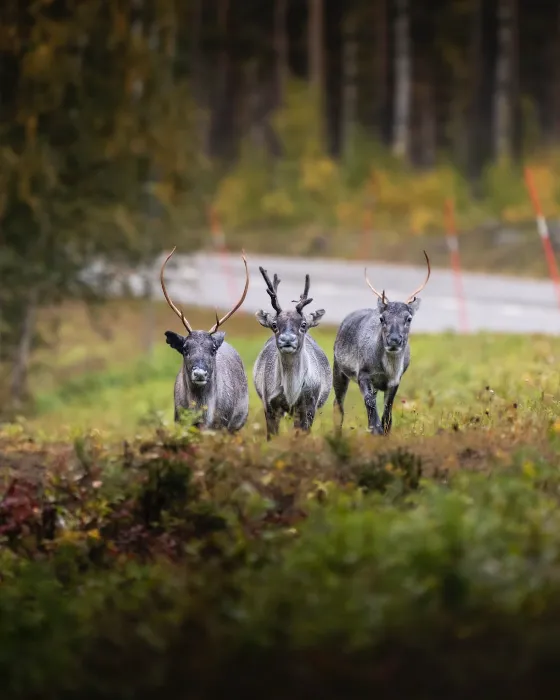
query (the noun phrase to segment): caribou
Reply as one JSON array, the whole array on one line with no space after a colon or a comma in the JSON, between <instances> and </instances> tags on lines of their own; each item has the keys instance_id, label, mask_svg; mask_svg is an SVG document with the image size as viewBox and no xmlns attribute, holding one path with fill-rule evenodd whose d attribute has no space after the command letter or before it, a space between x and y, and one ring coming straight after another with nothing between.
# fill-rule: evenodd
<instances>
[{"instance_id":1,"label":"caribou","mask_svg":"<svg viewBox=\"0 0 560 700\"><path fill-rule=\"evenodd\" d=\"M431 274L430 262L427 254L424 250L428 271L424 283L410 295L406 302L388 301L384 290L381 294L371 285L365 268L365 281L378 298L377 309L368 308L354 311L345 317L338 330L334 345L333 379L335 428L341 429L344 417L344 402L350 380L357 382L364 401L368 420L368 430L375 435L386 435L391 432L393 404L402 378L410 363L409 333L412 319L420 306L421 299L417 296L426 286ZM377 391L384 392L384 410L380 421L377 409Z\"/></svg>"},{"instance_id":2,"label":"caribou","mask_svg":"<svg viewBox=\"0 0 560 700\"><path fill-rule=\"evenodd\" d=\"M184 411L194 411L198 416L194 424L199 428L205 428L213 430L226 429L232 433L241 429L247 421L249 405L248 382L244 366L240 356L233 347L224 341L225 333L218 330L242 305L246 297L249 284L249 273L244 252L242 256L245 267L246 280L244 290L239 300L231 310L219 320L216 312L216 322L209 331L193 330L183 312L173 302L168 294L164 280L164 271L167 263L177 248L174 248L165 260L161 268L160 279L164 296L169 306L181 321L187 332L186 336L170 331L165 331L166 343L183 357L182 366L176 377L174 388L175 422L180 421L180 414Z\"/></svg>"},{"instance_id":3,"label":"caribou","mask_svg":"<svg viewBox=\"0 0 560 700\"><path fill-rule=\"evenodd\" d=\"M332 385L332 376L327 356L307 331L318 325L325 312L323 308L305 315L303 311L314 299L308 297L311 278L306 274L304 290L294 310L283 311L279 303L277 291L280 280L275 273L272 283L265 269L258 267L264 279L274 313L269 313L261 310L256 313L256 318L262 326L271 330L274 335L267 340L256 360L253 370L253 380L258 395L263 404L266 422L267 440L278 433L280 420L286 413L294 418L294 427L308 433L311 429L316 413L327 401Z\"/></svg>"}]
</instances>

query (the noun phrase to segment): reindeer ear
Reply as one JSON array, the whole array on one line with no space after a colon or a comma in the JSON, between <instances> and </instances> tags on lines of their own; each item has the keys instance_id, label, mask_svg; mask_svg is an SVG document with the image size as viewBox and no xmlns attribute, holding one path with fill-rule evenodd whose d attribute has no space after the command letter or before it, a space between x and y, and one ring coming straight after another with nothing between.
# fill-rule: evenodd
<instances>
[{"instance_id":1,"label":"reindeer ear","mask_svg":"<svg viewBox=\"0 0 560 700\"><path fill-rule=\"evenodd\" d=\"M318 326L321 320L325 313L325 309L319 309L307 315L307 319L309 327L314 327Z\"/></svg>"},{"instance_id":2,"label":"reindeer ear","mask_svg":"<svg viewBox=\"0 0 560 700\"><path fill-rule=\"evenodd\" d=\"M212 336L214 344L215 350L217 351L220 347L224 341L225 337L225 332L220 331L215 333Z\"/></svg>"},{"instance_id":3,"label":"reindeer ear","mask_svg":"<svg viewBox=\"0 0 560 700\"><path fill-rule=\"evenodd\" d=\"M412 301L408 303L408 306L411 313L413 315L417 312L419 308L421 303L421 299L419 297L415 297Z\"/></svg>"},{"instance_id":4,"label":"reindeer ear","mask_svg":"<svg viewBox=\"0 0 560 700\"><path fill-rule=\"evenodd\" d=\"M255 315L258 321L263 327L267 328L271 328L271 315L266 312L262 310L258 310Z\"/></svg>"},{"instance_id":5,"label":"reindeer ear","mask_svg":"<svg viewBox=\"0 0 560 700\"><path fill-rule=\"evenodd\" d=\"M165 331L166 343L172 348L178 352L182 355L185 337L181 335L171 331Z\"/></svg>"}]
</instances>

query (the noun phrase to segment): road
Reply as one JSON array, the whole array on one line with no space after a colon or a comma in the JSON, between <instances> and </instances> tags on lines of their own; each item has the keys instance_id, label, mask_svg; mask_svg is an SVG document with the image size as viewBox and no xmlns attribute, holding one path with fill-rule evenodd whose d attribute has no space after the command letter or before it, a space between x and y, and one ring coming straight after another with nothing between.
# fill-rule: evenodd
<instances>
[{"instance_id":1,"label":"road","mask_svg":"<svg viewBox=\"0 0 560 700\"><path fill-rule=\"evenodd\" d=\"M247 256L251 281L243 309L253 313L262 308L269 308L269 300L258 268L260 264L272 275L276 272L280 278L279 296L281 304L286 307L302 293L306 272L311 276L310 296L315 299L309 309L325 308L324 323L338 324L350 311L375 304L375 297L364 282L364 262L263 256ZM550 282L472 273L462 275L467 307L469 330L560 335L560 316L553 286ZM241 293L244 283L244 267L240 256L198 253L191 256L175 255L166 268L167 287L173 299L187 308L193 305L221 309L230 308ZM452 272L446 269L432 269L431 279L421 295L422 305L413 322L414 331L428 333L460 330L460 322ZM423 282L426 272L426 265L414 267L372 262L367 264L369 278L378 291L384 289L390 300L403 300ZM140 274L134 274L128 281L135 294L140 292L143 283ZM158 277L162 256L151 273L156 283L156 294L161 295Z\"/></svg>"}]
</instances>

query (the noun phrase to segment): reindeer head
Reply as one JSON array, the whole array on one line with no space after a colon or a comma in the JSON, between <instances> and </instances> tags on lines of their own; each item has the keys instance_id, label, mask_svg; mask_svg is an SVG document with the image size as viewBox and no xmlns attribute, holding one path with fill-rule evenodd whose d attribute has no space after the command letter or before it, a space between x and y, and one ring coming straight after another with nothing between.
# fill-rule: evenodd
<instances>
[{"instance_id":1,"label":"reindeer head","mask_svg":"<svg viewBox=\"0 0 560 700\"><path fill-rule=\"evenodd\" d=\"M237 304L223 317L219 319L216 312L216 322L209 331L198 330L194 331L183 313L172 301L167 292L163 277L165 266L175 251L175 247L162 265L160 277L163 293L168 304L181 320L187 332L186 337L172 331L166 331L166 343L182 355L186 376L193 387L204 387L210 384L215 374L216 364L216 355L224 340L225 333L217 329L234 314L242 305L247 294L249 283L249 276L246 258L244 252L242 258L245 265L246 281L244 290Z\"/></svg>"},{"instance_id":2,"label":"reindeer head","mask_svg":"<svg viewBox=\"0 0 560 700\"><path fill-rule=\"evenodd\" d=\"M272 306L275 313L269 313L261 310L256 313L256 317L261 325L272 330L275 335L278 351L283 354L290 355L299 352L303 346L305 335L310 328L317 326L325 313L324 308L308 314L303 313L303 308L311 303L313 299L308 297L310 282L309 275L306 275L304 291L296 305L295 311L283 311L280 306L277 295L277 291L280 280L275 273L272 284L266 271L260 266L260 271L266 283Z\"/></svg>"},{"instance_id":3,"label":"reindeer head","mask_svg":"<svg viewBox=\"0 0 560 700\"><path fill-rule=\"evenodd\" d=\"M377 295L378 299L377 307L379 314L380 329L385 351L394 354L401 353L407 346L410 328L413 317L420 306L421 300L417 295L426 285L431 275L430 262L428 256L424 250L428 269L427 276L423 284L410 295L406 302L390 302L387 298L384 291L380 294L371 284L367 276L367 269L365 273L366 281L371 290Z\"/></svg>"}]
</instances>

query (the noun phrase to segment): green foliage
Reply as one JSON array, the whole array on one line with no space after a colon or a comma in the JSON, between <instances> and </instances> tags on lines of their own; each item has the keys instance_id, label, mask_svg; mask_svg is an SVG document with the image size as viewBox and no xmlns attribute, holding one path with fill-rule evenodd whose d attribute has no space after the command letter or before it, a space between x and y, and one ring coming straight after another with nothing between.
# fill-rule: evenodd
<instances>
[{"instance_id":1,"label":"green foliage","mask_svg":"<svg viewBox=\"0 0 560 700\"><path fill-rule=\"evenodd\" d=\"M376 239L387 240L390 229L406 239L409 235L440 234L445 230L445 200L452 196L456 202L459 228L472 229L498 217L515 224L531 221L533 213L519 164L504 162L493 163L488 166L481 181L481 194L476 201L472 196L470 183L456 163L442 154L434 167L426 171L419 171L396 158L363 130L357 129L348 155L338 163L328 156L319 137L321 130L313 98L304 84L292 81L289 86L286 103L273 120L283 151L282 158L274 159L248 143L242 148L240 159L218 186L215 201L225 227L240 243L253 232L267 230L277 231L277 246L271 248L273 241L252 239L253 246L265 246L268 251L285 252L286 242L300 252L301 231L342 233L347 249L333 241L330 247L338 255L351 256L356 254L355 248L348 249L348 234L362 230L365 211L372 207ZM552 186L557 158L553 152L539 154L532 150L533 157L527 163L533 167L547 216L556 216L560 204L557 188Z\"/></svg>"},{"instance_id":2,"label":"green foliage","mask_svg":"<svg viewBox=\"0 0 560 700\"><path fill-rule=\"evenodd\" d=\"M2 45L3 56L10 62L13 81L0 110L0 223L2 230L0 263L1 351L0 361L12 366L22 365L21 386L11 390L15 401L25 392L26 349L37 343L34 320L38 309L75 297L90 299L104 291L104 285L86 283L81 273L102 255L116 263L150 261L169 237L176 237L186 218L197 214L184 195L192 190L202 164L193 137L197 114L187 83L174 80L172 3L155 3L150 19L146 13L142 35L134 38L130 10L116 7L110 12L102 0L58 10L50 3L32 3L24 13L10 0L2 10L6 41ZM158 50L151 46L149 36L158 40Z\"/></svg>"},{"instance_id":3,"label":"green foliage","mask_svg":"<svg viewBox=\"0 0 560 700\"><path fill-rule=\"evenodd\" d=\"M255 697L267 687L275 699L296 692L330 697L339 683L356 693L405 693L420 685L430 697L444 683L447 697L461 697L483 684L497 697L514 681L518 697L531 697L543 667L557 656L556 618L560 601L557 572L560 565L558 444L552 432L547 447L550 461L520 451L499 468L483 460L484 475L465 471L444 475L444 469L420 469L424 459L413 450L387 450L385 442L346 437L331 458L304 440L285 448L283 466L265 445L258 452L250 441L179 431L116 448L91 435L80 436L73 450L52 444L43 455L51 467L41 473L28 470L28 459L35 447L22 435L0 435L2 454L9 455L17 479L0 497L1 561L0 668L3 673L3 696L8 700L32 697L155 698L184 686L204 698L222 697L226 689ZM281 693L269 687L277 673L283 680ZM488 658L488 644L497 651Z\"/></svg>"}]
</instances>

